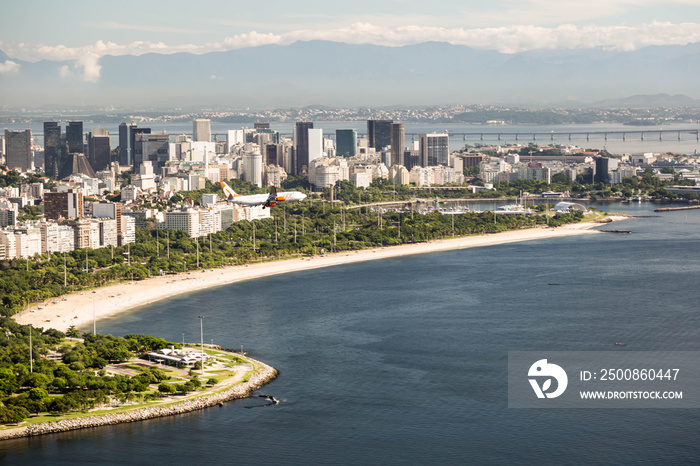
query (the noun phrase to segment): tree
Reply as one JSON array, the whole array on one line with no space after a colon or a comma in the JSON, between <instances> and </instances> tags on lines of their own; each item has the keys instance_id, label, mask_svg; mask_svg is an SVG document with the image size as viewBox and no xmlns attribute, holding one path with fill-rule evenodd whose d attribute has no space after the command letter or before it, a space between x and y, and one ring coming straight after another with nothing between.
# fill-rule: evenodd
<instances>
[{"instance_id":1,"label":"tree","mask_svg":"<svg viewBox=\"0 0 700 466\"><path fill-rule=\"evenodd\" d=\"M172 384L162 383L158 385L158 390L160 393L167 394L171 394L176 392L177 390L176 386Z\"/></svg>"}]
</instances>

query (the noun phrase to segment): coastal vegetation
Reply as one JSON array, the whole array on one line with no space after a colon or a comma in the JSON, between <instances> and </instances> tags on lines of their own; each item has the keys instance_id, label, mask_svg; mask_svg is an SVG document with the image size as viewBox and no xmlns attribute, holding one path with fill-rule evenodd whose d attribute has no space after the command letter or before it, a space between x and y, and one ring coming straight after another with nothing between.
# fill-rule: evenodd
<instances>
[{"instance_id":1,"label":"coastal vegetation","mask_svg":"<svg viewBox=\"0 0 700 466\"><path fill-rule=\"evenodd\" d=\"M127 335L123 337L86 333L80 338L72 338L54 329L41 330L28 325L20 325L8 318L1 317L0 330L4 335L0 342L0 424L16 424L26 420L33 423L56 419L65 415L73 416L99 408L113 411L125 405L129 408L150 403L163 404L163 397L174 395L182 396L214 386L233 376L243 379L248 371L217 370L217 364L227 369L247 361L234 354L208 348L207 376L201 380L197 371L151 363L138 357L149 352L182 345L147 335Z\"/></svg>"}]
</instances>

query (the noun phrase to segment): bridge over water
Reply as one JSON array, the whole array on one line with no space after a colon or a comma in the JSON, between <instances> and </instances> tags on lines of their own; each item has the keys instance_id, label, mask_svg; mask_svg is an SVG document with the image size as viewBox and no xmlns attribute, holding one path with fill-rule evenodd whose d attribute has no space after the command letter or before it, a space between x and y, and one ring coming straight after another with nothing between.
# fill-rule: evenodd
<instances>
[{"instance_id":1,"label":"bridge over water","mask_svg":"<svg viewBox=\"0 0 700 466\"><path fill-rule=\"evenodd\" d=\"M547 141L580 139L585 137L587 142L592 138L606 140L610 138L616 138L625 142L628 138L636 138L642 141L656 139L661 140L674 138L680 141L688 138L700 142L700 129L635 129L631 126L629 130L599 131L531 131L524 129L515 131L511 129L502 131L475 131L469 132L444 130L451 138L460 137L465 141L471 140L486 141L500 141L508 139L518 141L535 141L540 140ZM226 133L212 133L212 140L225 140ZM406 132L405 136L417 140L421 133ZM366 137L366 134L358 133L358 137Z\"/></svg>"},{"instance_id":2,"label":"bridge over water","mask_svg":"<svg viewBox=\"0 0 700 466\"><path fill-rule=\"evenodd\" d=\"M629 137L636 137L643 141L652 138L656 138L660 141L664 141L664 136L676 137L680 142L684 136L700 141L700 129L631 129L629 130L603 131L537 131L517 130L499 131L457 132L445 131L452 137L461 137L466 141L472 139L477 139L481 141L500 141L507 138L514 138L516 142L522 139L535 141L539 139L552 141L566 139L570 141L574 138L581 138L585 136L588 142L592 136L596 138L603 138L606 142L609 137L616 137L624 141ZM415 139L420 135L417 133L405 133Z\"/></svg>"}]
</instances>

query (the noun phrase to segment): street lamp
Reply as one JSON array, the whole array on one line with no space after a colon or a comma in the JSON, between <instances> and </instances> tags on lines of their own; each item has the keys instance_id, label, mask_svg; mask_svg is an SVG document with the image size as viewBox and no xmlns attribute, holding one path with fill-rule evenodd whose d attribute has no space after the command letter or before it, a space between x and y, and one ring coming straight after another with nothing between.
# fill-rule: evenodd
<instances>
[{"instance_id":1,"label":"street lamp","mask_svg":"<svg viewBox=\"0 0 700 466\"><path fill-rule=\"evenodd\" d=\"M199 316L200 322L200 333L201 353L201 371L202 377L204 374L204 360L203 339L203 317L205 317L201 315Z\"/></svg>"}]
</instances>

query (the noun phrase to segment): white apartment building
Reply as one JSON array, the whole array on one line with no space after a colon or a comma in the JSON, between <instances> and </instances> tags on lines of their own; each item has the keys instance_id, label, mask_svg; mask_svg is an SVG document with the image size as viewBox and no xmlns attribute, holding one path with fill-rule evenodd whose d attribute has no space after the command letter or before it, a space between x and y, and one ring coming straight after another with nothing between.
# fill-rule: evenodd
<instances>
[{"instance_id":1,"label":"white apartment building","mask_svg":"<svg viewBox=\"0 0 700 466\"><path fill-rule=\"evenodd\" d=\"M135 224L136 220L132 217L122 215L121 218L122 226L121 224L122 237L121 244L123 245L137 242L136 241L136 228Z\"/></svg>"},{"instance_id":2,"label":"white apartment building","mask_svg":"<svg viewBox=\"0 0 700 466\"><path fill-rule=\"evenodd\" d=\"M105 218L98 221L99 229L99 247L118 246L117 219L109 219Z\"/></svg>"},{"instance_id":3,"label":"white apartment building","mask_svg":"<svg viewBox=\"0 0 700 466\"><path fill-rule=\"evenodd\" d=\"M165 221L163 227L166 229L177 230L186 232L191 238L198 238L200 235L200 217L199 212L193 209L189 209L185 210L165 212Z\"/></svg>"},{"instance_id":4,"label":"white apartment building","mask_svg":"<svg viewBox=\"0 0 700 466\"><path fill-rule=\"evenodd\" d=\"M42 253L51 253L56 252L61 253L74 251L75 247L75 237L73 228L67 225L61 225L54 223L42 223L39 227L41 233L42 249Z\"/></svg>"},{"instance_id":5,"label":"white apartment building","mask_svg":"<svg viewBox=\"0 0 700 466\"><path fill-rule=\"evenodd\" d=\"M14 230L0 230L0 259L4 260L8 260L17 258L17 250L16 248Z\"/></svg>"},{"instance_id":6,"label":"white apartment building","mask_svg":"<svg viewBox=\"0 0 700 466\"><path fill-rule=\"evenodd\" d=\"M408 185L410 182L410 175L408 170L402 165L393 165L390 169L389 179L393 184L400 185Z\"/></svg>"}]
</instances>

